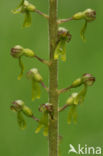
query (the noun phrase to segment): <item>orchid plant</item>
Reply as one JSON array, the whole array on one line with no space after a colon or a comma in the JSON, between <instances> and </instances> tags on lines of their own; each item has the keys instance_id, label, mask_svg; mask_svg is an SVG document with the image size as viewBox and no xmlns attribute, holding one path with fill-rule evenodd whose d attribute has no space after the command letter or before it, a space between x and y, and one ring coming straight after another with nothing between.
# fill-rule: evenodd
<instances>
[{"instance_id":1,"label":"orchid plant","mask_svg":"<svg viewBox=\"0 0 103 156\"><path fill-rule=\"evenodd\" d=\"M28 0L22 0L18 7L14 10L12 10L12 13L17 14L24 14L24 20L23 27L28 27L30 26L32 21L31 14L37 13L38 14L45 18L48 22L49 28L49 46L50 56L49 60L45 60L39 57L37 53L36 53L32 50L28 48L25 48L20 45L18 45L14 46L11 50L11 56L14 58L18 59L18 62L21 70L17 80L21 79L24 73L25 67L24 69L23 58L27 57L31 59L36 59L47 66L49 70L49 82L48 86L45 85L42 77L38 69L33 67L33 68L28 71L26 76L32 83L32 100L34 101L41 98L41 86L44 88L47 93L49 98L48 99L46 103L39 106L39 110L41 113L41 118L39 119L34 115L32 110L27 106L23 100L19 99L14 101L11 106L11 110L15 111L17 115L17 120L20 127L22 129L26 128L26 122L24 118L25 116L29 118L31 118L36 122L39 124L35 130L35 133L39 133L42 128L43 130L43 135L47 137L48 137L49 145L49 156L58 156L59 154L59 142L60 137L59 130L59 113L65 110L66 109L68 109L68 123L69 125L72 121L77 122L77 107L81 105L84 101L89 88L89 86L93 85L95 81L95 77L88 73L84 74L72 82L73 83L65 88L59 89L58 88L58 62L61 61L66 61L66 44L70 42L72 38L72 36L69 31L65 28L61 27L58 26L63 23L78 20L84 20L84 25L80 33L82 40L85 41L85 34L88 23L93 22L96 18L96 11L95 11L91 9L87 9L83 11L75 13L72 17L65 19L59 19L57 18L58 12L58 0L49 0L49 15L46 14L37 9L35 5L31 4ZM59 107L58 99L61 94L69 91L73 88L79 88L80 86L80 90L72 93L68 98L65 103L62 107Z\"/></svg>"}]
</instances>

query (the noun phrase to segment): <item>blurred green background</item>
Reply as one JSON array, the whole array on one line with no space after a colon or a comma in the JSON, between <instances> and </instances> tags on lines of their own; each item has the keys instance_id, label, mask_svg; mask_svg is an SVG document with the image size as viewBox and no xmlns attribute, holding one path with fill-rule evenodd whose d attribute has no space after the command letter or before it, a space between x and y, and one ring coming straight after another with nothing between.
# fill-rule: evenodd
<instances>
[{"instance_id":1,"label":"blurred green background","mask_svg":"<svg viewBox=\"0 0 103 156\"><path fill-rule=\"evenodd\" d=\"M27 130L21 131L17 124L16 117L15 113L11 112L10 107L11 102L16 99L23 99L28 106L32 108L34 113L39 117L41 115L37 111L39 105L48 101L47 93L43 89L41 99L34 102L31 101L31 84L24 76L21 81L18 81L17 78L19 71L18 62L10 56L10 49L15 45L19 44L25 47L33 49L38 55L43 58L48 59L48 28L47 21L40 16L36 14L32 14L32 27L25 29L22 28L23 19L23 15L12 15L11 10L15 8L19 2L19 0L0 0L0 70L0 128L0 155L5 156L48 156L48 143L47 138L43 137L41 131L37 136L34 132L37 125L35 122L30 119L26 118L27 124ZM65 63L60 61L59 66L59 88L65 87L73 81L84 73L92 73L96 78L96 82L94 86L90 87L87 95L84 104L78 107L78 123L69 125L68 126L67 121L68 109L60 114L60 133L63 137L61 148L62 156L67 156L70 143L77 147L78 144L92 146L103 146L103 104L102 100L103 92L103 69L102 71L103 63L103 6L103 0L59 0L59 18L64 18L71 17L75 13L84 9L89 8L95 9L97 13L97 20L89 24L87 29L86 36L87 42L83 43L80 37L80 31L84 21L71 21L73 22L62 24L72 33L72 40L68 46L67 44L67 62ZM44 82L48 85L48 70L46 66L41 64L36 60L25 58L23 59L25 66L25 74L30 68L34 67L39 68L40 72L44 78ZM48 0L30 0L37 8L46 13L48 12ZM68 97L72 93L67 93L62 95L61 96L59 102L62 107Z\"/></svg>"}]
</instances>

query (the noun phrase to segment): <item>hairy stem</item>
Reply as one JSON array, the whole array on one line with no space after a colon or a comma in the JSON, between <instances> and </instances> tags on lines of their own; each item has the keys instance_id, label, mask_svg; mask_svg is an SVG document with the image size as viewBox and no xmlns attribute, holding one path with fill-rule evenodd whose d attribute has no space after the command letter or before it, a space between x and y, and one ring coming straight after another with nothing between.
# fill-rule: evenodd
<instances>
[{"instance_id":1,"label":"hairy stem","mask_svg":"<svg viewBox=\"0 0 103 156\"><path fill-rule=\"evenodd\" d=\"M56 22L59 24L60 24L71 21L74 19L71 17L66 19L61 19Z\"/></svg>"},{"instance_id":2,"label":"hairy stem","mask_svg":"<svg viewBox=\"0 0 103 156\"><path fill-rule=\"evenodd\" d=\"M41 121L33 115L32 114L32 119L38 122Z\"/></svg>"},{"instance_id":3,"label":"hairy stem","mask_svg":"<svg viewBox=\"0 0 103 156\"><path fill-rule=\"evenodd\" d=\"M59 134L58 127L59 129L58 124L59 120L58 113L58 95L57 91L58 83L58 70L57 65L58 67L57 61L54 60L54 51L56 46L57 36L57 0L49 0L49 40L50 56L50 61L52 62L49 68L49 104L50 102L53 106L53 116L54 114L53 118L54 120L51 119L51 117L49 117L49 156L58 156L58 137L59 135L58 132Z\"/></svg>"},{"instance_id":4,"label":"hairy stem","mask_svg":"<svg viewBox=\"0 0 103 156\"><path fill-rule=\"evenodd\" d=\"M39 61L44 64L48 65L49 67L50 63L50 62L41 58L36 55L34 57Z\"/></svg>"},{"instance_id":5,"label":"hairy stem","mask_svg":"<svg viewBox=\"0 0 103 156\"><path fill-rule=\"evenodd\" d=\"M63 107L59 108L58 112L59 111L60 112L64 110L68 107L72 105L68 104L65 104Z\"/></svg>"},{"instance_id":6,"label":"hairy stem","mask_svg":"<svg viewBox=\"0 0 103 156\"><path fill-rule=\"evenodd\" d=\"M40 82L42 87L48 92L49 90L47 86L45 85L43 81Z\"/></svg>"},{"instance_id":7,"label":"hairy stem","mask_svg":"<svg viewBox=\"0 0 103 156\"><path fill-rule=\"evenodd\" d=\"M39 10L36 9L35 12L40 15L47 19L49 19L49 16Z\"/></svg>"},{"instance_id":8,"label":"hairy stem","mask_svg":"<svg viewBox=\"0 0 103 156\"><path fill-rule=\"evenodd\" d=\"M69 86L69 87L58 90L57 89L58 95L62 93L64 93L70 90L71 88L72 90L72 86Z\"/></svg>"}]
</instances>

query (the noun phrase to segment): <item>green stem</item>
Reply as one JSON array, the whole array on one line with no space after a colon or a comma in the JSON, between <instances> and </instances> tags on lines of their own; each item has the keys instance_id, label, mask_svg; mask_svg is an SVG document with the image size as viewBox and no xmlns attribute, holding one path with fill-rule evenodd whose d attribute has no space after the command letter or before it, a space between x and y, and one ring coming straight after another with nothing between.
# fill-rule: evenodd
<instances>
[{"instance_id":1,"label":"green stem","mask_svg":"<svg viewBox=\"0 0 103 156\"><path fill-rule=\"evenodd\" d=\"M58 111L58 95L57 91L58 83L58 68L57 61L54 60L54 51L56 47L57 35L57 28L58 30L57 25L57 0L49 0L49 38L50 46L49 44L50 50L50 61L52 62L49 68L49 104L50 102L53 106L53 112L54 116L53 119L54 119L53 121L50 117L49 120L49 156L58 156L58 139L59 133L58 128L59 128L58 124L59 120Z\"/></svg>"}]
</instances>

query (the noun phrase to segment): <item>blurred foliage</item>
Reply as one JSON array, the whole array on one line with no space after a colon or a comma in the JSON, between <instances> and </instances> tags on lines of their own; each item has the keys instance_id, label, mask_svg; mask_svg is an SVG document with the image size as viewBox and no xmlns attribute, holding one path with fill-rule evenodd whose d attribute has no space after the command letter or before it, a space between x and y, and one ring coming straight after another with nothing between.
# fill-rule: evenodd
<instances>
[{"instance_id":1,"label":"blurred foliage","mask_svg":"<svg viewBox=\"0 0 103 156\"><path fill-rule=\"evenodd\" d=\"M18 128L15 114L13 114L9 108L12 101L16 99L23 99L39 118L40 114L37 110L40 104L46 103L48 99L47 94L43 89L41 99L34 102L31 101L31 93L30 91L31 87L29 81L25 77L26 72L31 68L38 68L46 84L48 84L48 70L46 66L40 63L36 60L31 59L27 58L24 59L25 67L25 73L21 81L17 81L17 76L19 71L18 62L10 56L10 49L15 45L21 45L25 47L29 48L36 52L41 57L47 59L49 55L48 54L48 28L47 21L40 16L36 14L32 15L33 19L32 25L29 29L22 28L23 16L19 14L14 16L11 12L19 2L16 0L0 0L0 18L1 22L0 27L0 66L1 70L0 79L1 84L0 89L0 124L1 122L0 131L0 155L7 156L5 155L12 156L42 156L40 155L47 156L48 154L48 143L46 138L42 136L42 132L36 136L35 129L37 125L32 119L27 119L27 126L26 130L22 131ZM102 80L103 74L101 70L102 66L103 52L103 48L102 44L103 38L103 23L102 19L103 5L103 0L67 0L59 0L59 18L65 18L70 17L76 12L85 10L87 8L91 8L97 11L97 18L95 22L89 23L85 36L86 36L86 43L83 43L80 37L80 31L84 21L74 21L60 25L65 27L69 30L72 35L72 40L67 46L67 60L65 63L60 61L59 66L59 88L65 87L78 77L84 73L89 73L93 74L97 78L96 82L94 86L90 88L85 101L78 109L78 122L76 125L72 124L68 126L67 121L67 117L68 111L62 112L60 115L60 135L64 136L61 146L61 152L63 156L67 156L68 149L70 143L74 145L80 144L82 145L86 144L95 146L102 146L103 141L103 127L102 123L103 115L102 92L103 85ZM35 0L30 0L37 8L46 13L48 12L48 0ZM67 98L72 92L61 95L59 101L61 107L64 104Z\"/></svg>"}]
</instances>

